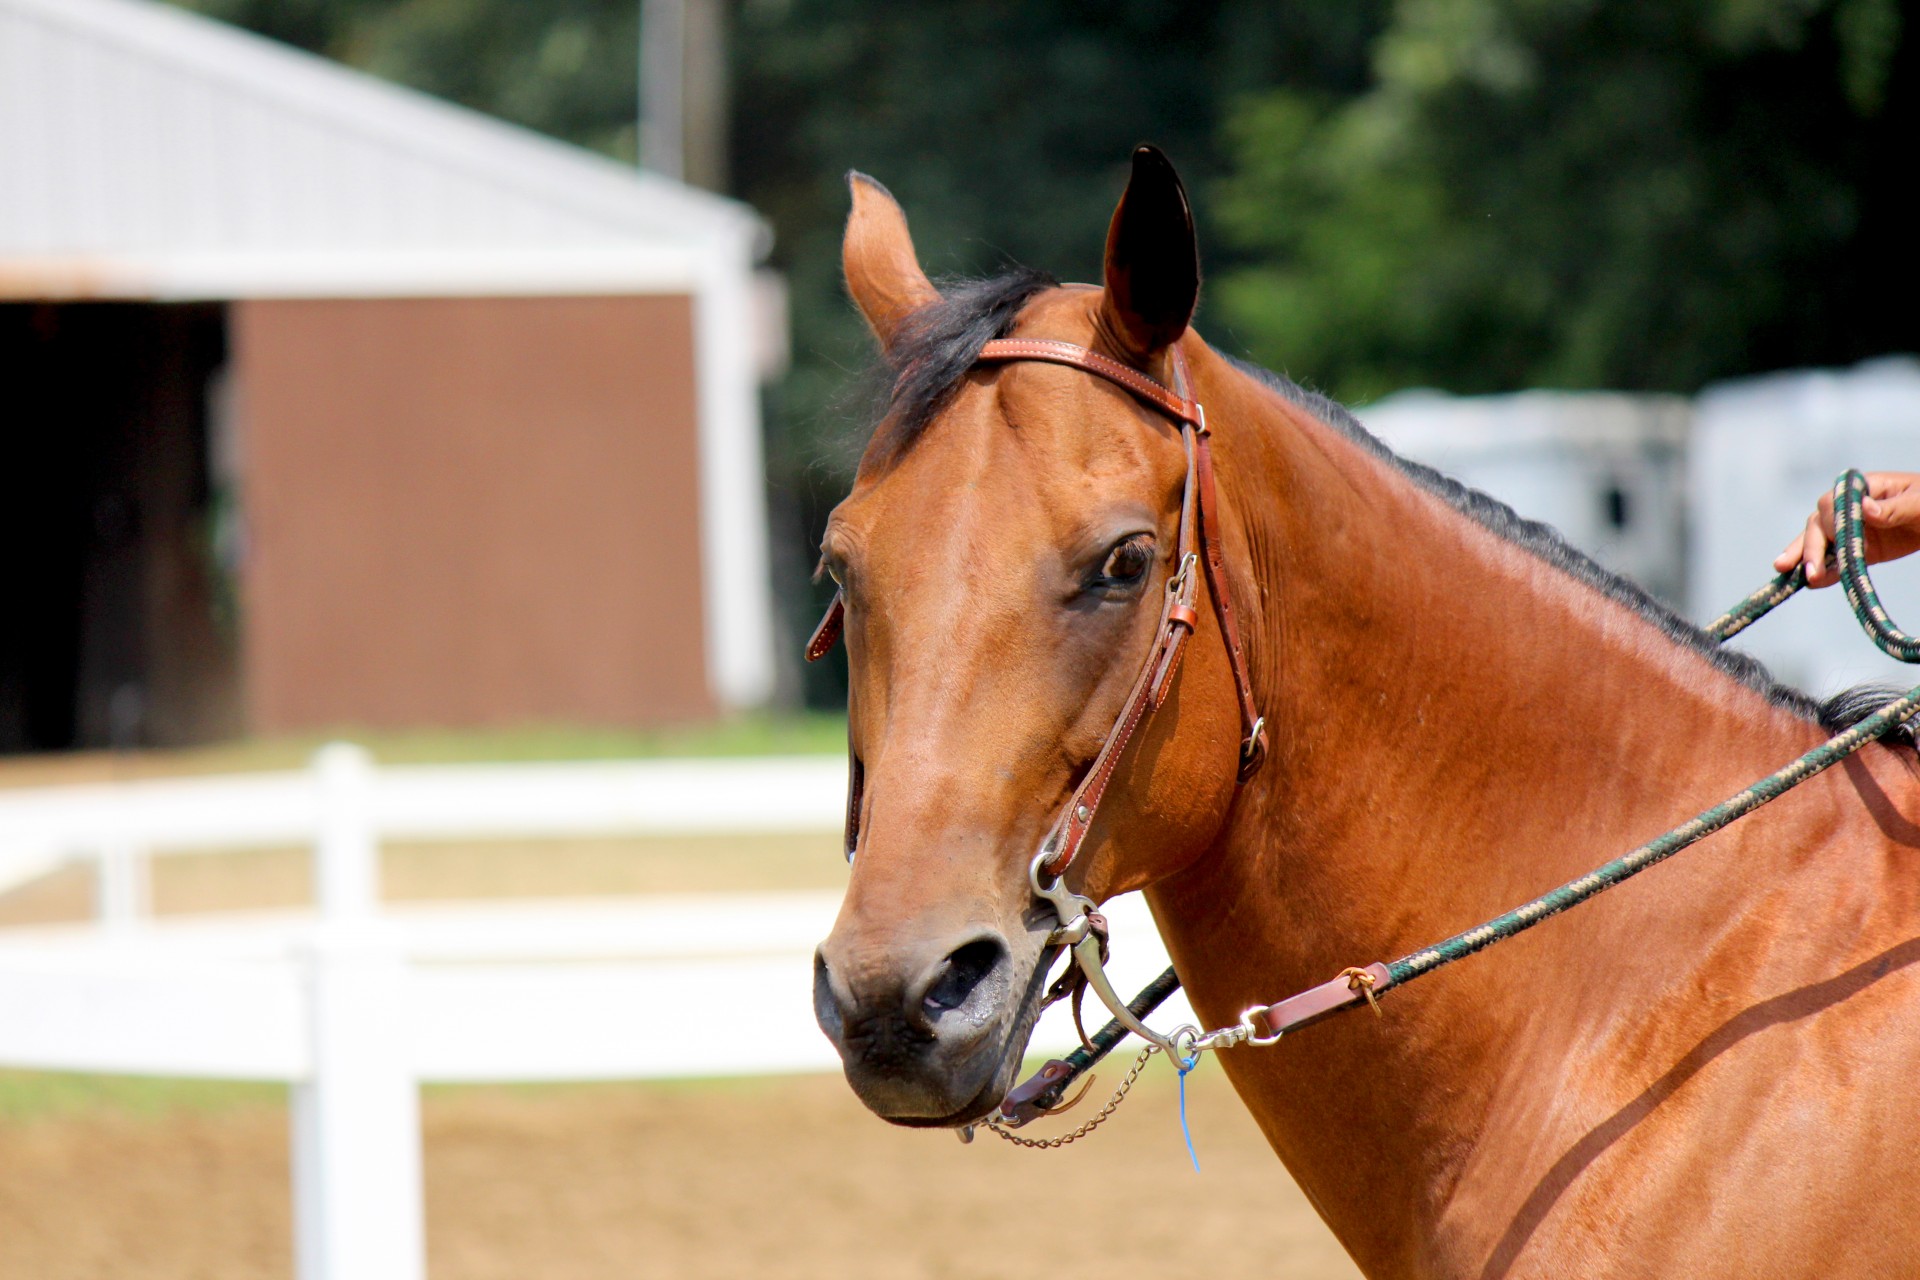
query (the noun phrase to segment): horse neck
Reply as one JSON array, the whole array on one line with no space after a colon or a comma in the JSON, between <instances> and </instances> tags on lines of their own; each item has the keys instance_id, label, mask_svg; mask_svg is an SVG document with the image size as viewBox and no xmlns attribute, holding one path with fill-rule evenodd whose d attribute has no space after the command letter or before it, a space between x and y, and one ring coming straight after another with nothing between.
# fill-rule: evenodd
<instances>
[{"instance_id":1,"label":"horse neck","mask_svg":"<svg viewBox=\"0 0 1920 1280\"><path fill-rule=\"evenodd\" d=\"M1230 555L1249 570L1237 593L1250 602L1254 678L1273 737L1270 762L1242 792L1217 847L1149 895L1198 1013L1211 1025L1331 977L1343 967L1392 958L1470 926L1622 852L1764 774L1820 737L1818 729L1666 636L1655 623L1458 511L1386 460L1217 360L1206 360L1199 388L1214 424ZM1383 1022L1352 1012L1271 1050L1232 1050L1222 1060L1276 1147L1357 1257L1391 1257L1431 1224L1506 1072L1518 1068L1518 1027L1545 1045L1575 1041L1538 982L1514 977L1593 968L1595 955L1629 953L1635 960L1608 978L1623 1010L1636 1007L1635 982L1656 980L1662 945L1695 945L1712 920L1676 910L1649 927L1646 907L1622 914L1611 901L1563 918L1385 1001Z\"/></svg>"}]
</instances>

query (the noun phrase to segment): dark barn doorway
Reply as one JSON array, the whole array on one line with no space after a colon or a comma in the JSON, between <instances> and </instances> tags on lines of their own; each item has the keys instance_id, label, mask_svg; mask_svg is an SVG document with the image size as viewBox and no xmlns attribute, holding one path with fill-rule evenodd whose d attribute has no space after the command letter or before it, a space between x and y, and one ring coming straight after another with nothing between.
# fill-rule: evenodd
<instances>
[{"instance_id":1,"label":"dark barn doorway","mask_svg":"<svg viewBox=\"0 0 1920 1280\"><path fill-rule=\"evenodd\" d=\"M222 304L0 303L0 617L0 752L181 744L230 735L241 725L233 571L239 543L232 499L229 414L225 404L226 314Z\"/></svg>"}]
</instances>

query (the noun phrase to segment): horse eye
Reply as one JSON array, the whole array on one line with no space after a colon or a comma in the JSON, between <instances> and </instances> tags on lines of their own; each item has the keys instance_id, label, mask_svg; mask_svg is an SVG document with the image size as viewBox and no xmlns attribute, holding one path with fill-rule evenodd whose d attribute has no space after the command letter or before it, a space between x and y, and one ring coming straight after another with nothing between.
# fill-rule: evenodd
<instances>
[{"instance_id":1,"label":"horse eye","mask_svg":"<svg viewBox=\"0 0 1920 1280\"><path fill-rule=\"evenodd\" d=\"M1109 553L1102 567L1100 576L1109 583L1130 584L1139 580L1151 566L1153 560L1152 541L1148 535L1141 534L1128 538L1114 547Z\"/></svg>"}]
</instances>

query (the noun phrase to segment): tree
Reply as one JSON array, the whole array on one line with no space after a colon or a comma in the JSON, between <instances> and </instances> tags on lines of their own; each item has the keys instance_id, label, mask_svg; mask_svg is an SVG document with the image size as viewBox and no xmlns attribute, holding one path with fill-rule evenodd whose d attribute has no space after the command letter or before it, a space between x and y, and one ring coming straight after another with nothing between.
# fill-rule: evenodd
<instances>
[{"instance_id":1,"label":"tree","mask_svg":"<svg viewBox=\"0 0 1920 1280\"><path fill-rule=\"evenodd\" d=\"M1262 359L1357 400L1418 383L1471 393L1540 385L1693 391L1709 380L1785 366L1843 362L1920 345L1920 326L1898 287L1915 279L1916 188L1908 176L1920 114L1915 88L1916 27L1892 0L1403 0L1374 48L1375 85L1344 101L1285 87L1249 95L1226 125L1233 174L1216 188L1227 241L1247 260L1218 282L1218 311Z\"/></svg>"}]
</instances>

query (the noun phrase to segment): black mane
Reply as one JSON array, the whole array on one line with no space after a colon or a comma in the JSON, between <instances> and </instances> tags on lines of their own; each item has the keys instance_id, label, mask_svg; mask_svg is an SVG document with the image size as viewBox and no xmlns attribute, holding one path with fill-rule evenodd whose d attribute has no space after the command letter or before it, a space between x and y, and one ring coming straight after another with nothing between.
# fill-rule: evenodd
<instances>
[{"instance_id":1,"label":"black mane","mask_svg":"<svg viewBox=\"0 0 1920 1280\"><path fill-rule=\"evenodd\" d=\"M1724 673L1765 695L1772 703L1820 724L1830 733L1839 732L1902 696L1905 691L1870 685L1847 689L1823 701L1776 680L1760 660L1720 643L1630 579L1605 568L1570 543L1553 526L1523 518L1505 504L1426 465L1399 456L1370 432L1343 406L1280 375L1239 360L1231 360L1235 367L1317 418L1483 527L1534 555L1653 623L1674 643L1700 653ZM1913 744L1917 721L1910 721L1887 735Z\"/></svg>"},{"instance_id":2,"label":"black mane","mask_svg":"<svg viewBox=\"0 0 1920 1280\"><path fill-rule=\"evenodd\" d=\"M1050 275L1017 267L1002 275L984 279L943 283L941 300L912 314L903 323L884 359L893 380L886 411L870 446L871 456L884 463L906 451L943 407L987 341L1007 335L1021 310L1035 294L1058 284Z\"/></svg>"},{"instance_id":3,"label":"black mane","mask_svg":"<svg viewBox=\"0 0 1920 1280\"><path fill-rule=\"evenodd\" d=\"M1235 367L1346 437L1465 516L1651 622L1674 643L1699 653L1722 672L1767 697L1770 702L1836 733L1887 705L1904 691L1876 686L1856 686L1822 701L1775 679L1761 661L1721 644L1631 580L1601 566L1549 525L1523 518L1506 505L1423 464L1400 457L1367 430L1344 406L1287 378L1243 361L1231 360ZM1029 299L1057 283L1043 273L1017 268L996 277L944 285L941 300L907 319L885 359L894 380L890 400L871 447L871 456L888 461L911 447L941 410L988 340L1006 336ZM1920 717L1886 735L1914 746Z\"/></svg>"}]
</instances>

